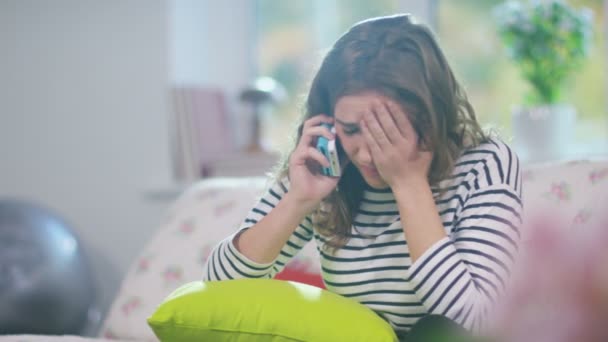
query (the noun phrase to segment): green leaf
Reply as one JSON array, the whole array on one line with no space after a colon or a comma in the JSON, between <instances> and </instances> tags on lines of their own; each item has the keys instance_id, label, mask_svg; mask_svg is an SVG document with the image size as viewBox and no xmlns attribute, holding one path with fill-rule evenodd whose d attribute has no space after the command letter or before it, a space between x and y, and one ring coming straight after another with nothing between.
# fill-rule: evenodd
<instances>
[{"instance_id":1,"label":"green leaf","mask_svg":"<svg viewBox=\"0 0 608 342\"><path fill-rule=\"evenodd\" d=\"M592 12L588 9L576 10L563 1L557 0L537 2L508 1L494 8L493 13L497 22L497 31L506 49L508 57L520 68L522 77L527 79L534 91L526 96L525 102L533 104L554 103L559 102L561 91L570 75L580 67L589 52L589 47L592 41Z\"/></svg>"}]
</instances>

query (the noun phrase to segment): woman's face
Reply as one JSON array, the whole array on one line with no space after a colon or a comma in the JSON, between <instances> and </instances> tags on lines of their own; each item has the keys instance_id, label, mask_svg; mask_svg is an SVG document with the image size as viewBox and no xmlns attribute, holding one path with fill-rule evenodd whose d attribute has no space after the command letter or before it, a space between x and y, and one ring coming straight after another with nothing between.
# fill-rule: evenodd
<instances>
[{"instance_id":1,"label":"woman's face","mask_svg":"<svg viewBox=\"0 0 608 342\"><path fill-rule=\"evenodd\" d=\"M360 123L365 115L373 114L373 109L375 104L390 102L396 103L389 98L374 92L363 92L353 95L346 95L339 98L335 106L334 112L336 133L345 152L352 163L357 167L367 184L372 187L378 189L388 188L388 185L381 176L376 168L369 148L361 131ZM413 137L417 140L417 136L408 118L408 127L403 127L403 132Z\"/></svg>"}]
</instances>

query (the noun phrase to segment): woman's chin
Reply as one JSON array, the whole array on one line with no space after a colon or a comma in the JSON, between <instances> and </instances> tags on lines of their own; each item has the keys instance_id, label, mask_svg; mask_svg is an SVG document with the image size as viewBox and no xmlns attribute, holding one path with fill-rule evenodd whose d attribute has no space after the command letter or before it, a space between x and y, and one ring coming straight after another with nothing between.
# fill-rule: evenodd
<instances>
[{"instance_id":1,"label":"woman's chin","mask_svg":"<svg viewBox=\"0 0 608 342\"><path fill-rule=\"evenodd\" d=\"M388 185L382 178L378 177L364 177L364 179L368 186L372 188L380 190L381 189L385 189L389 187Z\"/></svg>"}]
</instances>

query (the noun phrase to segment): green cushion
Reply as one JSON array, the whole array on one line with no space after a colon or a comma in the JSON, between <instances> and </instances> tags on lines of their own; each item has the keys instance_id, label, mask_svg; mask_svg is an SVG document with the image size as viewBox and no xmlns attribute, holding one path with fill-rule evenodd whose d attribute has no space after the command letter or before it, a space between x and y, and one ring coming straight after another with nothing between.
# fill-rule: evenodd
<instances>
[{"instance_id":1,"label":"green cushion","mask_svg":"<svg viewBox=\"0 0 608 342\"><path fill-rule=\"evenodd\" d=\"M281 342L286 341L371 341L380 342L397 340L395 333L389 324L368 308L355 301L316 287L304 284L271 279L241 279L237 280L208 282L192 282L182 286L166 298L147 321L161 341L181 342L212 341L256 342L261 341Z\"/></svg>"}]
</instances>

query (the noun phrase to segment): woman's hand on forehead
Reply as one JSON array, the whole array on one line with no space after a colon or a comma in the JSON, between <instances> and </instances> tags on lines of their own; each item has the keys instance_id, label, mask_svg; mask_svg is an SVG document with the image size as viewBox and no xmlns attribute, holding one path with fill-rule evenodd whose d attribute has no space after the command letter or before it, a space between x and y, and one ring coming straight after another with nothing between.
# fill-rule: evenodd
<instances>
[{"instance_id":1,"label":"woman's hand on forehead","mask_svg":"<svg viewBox=\"0 0 608 342\"><path fill-rule=\"evenodd\" d=\"M375 102L367 115L373 115L377 117L383 129L391 136L395 139L398 139L397 133L403 138L414 141L417 141L417 135L412 125L406 112L402 109L400 105L389 99L382 99L381 101Z\"/></svg>"},{"instance_id":2,"label":"woman's hand on forehead","mask_svg":"<svg viewBox=\"0 0 608 342\"><path fill-rule=\"evenodd\" d=\"M417 144L418 138L406 114L397 103L386 101L376 101L372 104L371 109L362 116L360 123L365 140L369 147L374 163L384 180L392 187L398 184L407 184L413 180L420 181L426 181L433 153L420 151Z\"/></svg>"}]
</instances>

